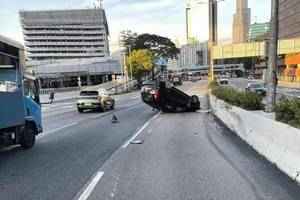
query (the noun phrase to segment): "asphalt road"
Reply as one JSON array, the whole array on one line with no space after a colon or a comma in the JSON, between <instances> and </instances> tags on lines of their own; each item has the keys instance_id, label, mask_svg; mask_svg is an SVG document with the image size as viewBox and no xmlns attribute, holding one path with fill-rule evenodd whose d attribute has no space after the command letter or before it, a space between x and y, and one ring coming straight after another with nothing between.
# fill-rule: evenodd
<instances>
[{"instance_id":1,"label":"asphalt road","mask_svg":"<svg viewBox=\"0 0 300 200\"><path fill-rule=\"evenodd\" d=\"M7 148L0 151L0 200L36 200L40 199L59 200L63 200L72 199L85 184L89 179L118 148L123 144L150 118L156 114L151 108L143 104L140 99L139 93L133 93L116 97L116 107L114 113L119 119L121 123L115 124L111 124L112 112L100 113L95 113L91 112L82 114L77 113L74 101L67 101L43 106L44 121L44 133L39 136L36 145L33 149L25 151L18 147Z\"/></svg>"},{"instance_id":2,"label":"asphalt road","mask_svg":"<svg viewBox=\"0 0 300 200\"><path fill-rule=\"evenodd\" d=\"M98 174L101 173L101 178L97 179L98 184L93 187L93 191L87 196L89 200L107 199L126 200L205 200L283 200L300 199L300 187L274 166L258 154L238 137L226 128L211 115L202 111L195 113L165 114L160 114L145 127L135 139L144 142L140 144L131 144L120 149L99 169ZM193 93L197 93L206 87L198 86L206 83L197 81L198 87L192 83L188 83L181 87ZM90 189L89 183L84 191ZM206 101L204 96L201 101ZM96 180L92 178L91 183Z\"/></svg>"},{"instance_id":3,"label":"asphalt road","mask_svg":"<svg viewBox=\"0 0 300 200\"><path fill-rule=\"evenodd\" d=\"M17 200L51 200L104 200L108 199L125 200L203 200L250 200L254 199L281 200L300 199L300 187L263 158L231 132L225 128L209 114L201 111L196 113L163 114L156 112L141 102L139 92L116 97L117 101L115 113L121 122L117 124L111 124L112 112L78 114L75 109L74 102L68 101L43 107L45 133L38 138L37 144L33 149L25 151L17 147L0 150L0 199ZM195 83L185 83L181 88L191 94L196 94L200 96L202 105L206 105L206 81L200 81ZM141 144L132 144L135 140L140 140Z\"/></svg>"},{"instance_id":4,"label":"asphalt road","mask_svg":"<svg viewBox=\"0 0 300 200\"><path fill-rule=\"evenodd\" d=\"M183 114L162 114L149 124L136 139L143 140L143 144L133 144L119 150L108 160L100 170L104 174L89 197L88 200L110 199L125 200L228 200L300 200L300 187L289 179L274 166L268 162L232 133L219 124L211 115L203 113L187 113Z\"/></svg>"}]
</instances>

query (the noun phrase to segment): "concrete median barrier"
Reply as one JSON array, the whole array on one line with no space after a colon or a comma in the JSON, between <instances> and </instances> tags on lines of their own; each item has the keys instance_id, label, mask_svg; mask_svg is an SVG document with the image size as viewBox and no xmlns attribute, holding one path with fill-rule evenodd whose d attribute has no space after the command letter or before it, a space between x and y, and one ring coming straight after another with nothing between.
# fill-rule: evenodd
<instances>
[{"instance_id":1,"label":"concrete median barrier","mask_svg":"<svg viewBox=\"0 0 300 200\"><path fill-rule=\"evenodd\" d=\"M276 165L281 170L294 180L300 183L300 134L300 130L276 121L270 117L265 116L263 112L259 112L247 111L237 107L229 105L223 101L218 99L214 96L210 96L210 103L213 114L225 124L230 129L251 146L260 154L264 156L268 160Z\"/></svg>"}]
</instances>

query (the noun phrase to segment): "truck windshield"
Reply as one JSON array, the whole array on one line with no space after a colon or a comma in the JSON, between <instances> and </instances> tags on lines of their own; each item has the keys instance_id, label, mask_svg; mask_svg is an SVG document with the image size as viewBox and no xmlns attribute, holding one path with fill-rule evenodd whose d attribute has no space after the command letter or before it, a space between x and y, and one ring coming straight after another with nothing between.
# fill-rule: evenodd
<instances>
[{"instance_id":1,"label":"truck windshield","mask_svg":"<svg viewBox=\"0 0 300 200\"><path fill-rule=\"evenodd\" d=\"M14 69L4 69L0 68L0 92L13 92L17 89L17 85L16 81L17 79L16 70Z\"/></svg>"},{"instance_id":2,"label":"truck windshield","mask_svg":"<svg viewBox=\"0 0 300 200\"><path fill-rule=\"evenodd\" d=\"M40 103L39 92L39 86L37 80L25 79L24 80L24 95L31 98L32 99L37 103L39 104Z\"/></svg>"}]
</instances>

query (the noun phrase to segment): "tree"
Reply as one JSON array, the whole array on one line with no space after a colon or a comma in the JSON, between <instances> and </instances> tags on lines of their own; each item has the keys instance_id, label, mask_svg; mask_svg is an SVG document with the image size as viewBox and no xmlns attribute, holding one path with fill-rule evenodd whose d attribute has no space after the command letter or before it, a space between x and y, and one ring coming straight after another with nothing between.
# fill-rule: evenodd
<instances>
[{"instance_id":1,"label":"tree","mask_svg":"<svg viewBox=\"0 0 300 200\"><path fill-rule=\"evenodd\" d=\"M133 32L130 30L124 30L120 32L119 41L121 47L125 47L127 50L127 55L129 52L129 47L133 47L138 36L138 34L134 32Z\"/></svg>"},{"instance_id":2,"label":"tree","mask_svg":"<svg viewBox=\"0 0 300 200\"><path fill-rule=\"evenodd\" d=\"M126 60L127 71L129 72L131 71L130 67L130 63L131 63L133 75L137 80L140 80L143 75L151 71L153 67L153 56L152 52L146 49L141 49L143 50L133 50L131 54L131 55L128 56Z\"/></svg>"},{"instance_id":3,"label":"tree","mask_svg":"<svg viewBox=\"0 0 300 200\"><path fill-rule=\"evenodd\" d=\"M195 37L189 37L188 40L188 44L195 44L199 43L199 40Z\"/></svg>"},{"instance_id":4,"label":"tree","mask_svg":"<svg viewBox=\"0 0 300 200\"><path fill-rule=\"evenodd\" d=\"M153 34L145 34L137 35L137 34L130 31L123 31L121 35L122 35L121 39L124 47L129 47L133 50L138 50L147 49L151 51L154 57L159 58L157 57L172 58L177 58L178 53L179 55L179 50L173 42L168 38Z\"/></svg>"}]
</instances>

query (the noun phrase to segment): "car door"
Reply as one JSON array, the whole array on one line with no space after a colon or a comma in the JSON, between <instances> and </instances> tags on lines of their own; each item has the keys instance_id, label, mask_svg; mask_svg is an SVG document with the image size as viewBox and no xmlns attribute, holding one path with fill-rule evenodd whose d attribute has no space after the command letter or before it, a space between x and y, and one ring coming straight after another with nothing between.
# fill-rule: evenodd
<instances>
[{"instance_id":1,"label":"car door","mask_svg":"<svg viewBox=\"0 0 300 200\"><path fill-rule=\"evenodd\" d=\"M107 90L101 90L99 93L101 97L102 104L105 109L107 109L111 108L114 102L113 101L113 100Z\"/></svg>"}]
</instances>

